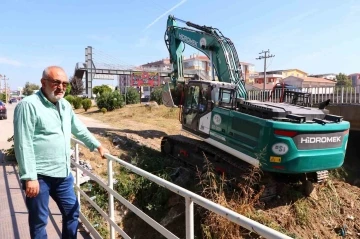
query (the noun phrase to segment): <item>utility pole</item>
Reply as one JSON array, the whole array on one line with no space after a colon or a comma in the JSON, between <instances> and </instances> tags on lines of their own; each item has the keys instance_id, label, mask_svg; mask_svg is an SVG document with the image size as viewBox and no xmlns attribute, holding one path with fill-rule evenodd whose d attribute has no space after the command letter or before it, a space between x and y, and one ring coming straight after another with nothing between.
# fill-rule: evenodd
<instances>
[{"instance_id":1,"label":"utility pole","mask_svg":"<svg viewBox=\"0 0 360 239\"><path fill-rule=\"evenodd\" d=\"M5 82L9 79L6 79L6 75L5 74L3 79L4 79L5 94L5 103L9 102L8 101L8 97L6 96L8 96L7 83Z\"/></svg>"},{"instance_id":2,"label":"utility pole","mask_svg":"<svg viewBox=\"0 0 360 239\"><path fill-rule=\"evenodd\" d=\"M269 49L266 51L264 51L264 50L258 54L264 54L264 56L260 56L257 58L255 59L258 60L264 59L264 77L263 90L265 93L266 79L266 59L268 58L275 57L275 55L269 55L270 53Z\"/></svg>"}]
</instances>

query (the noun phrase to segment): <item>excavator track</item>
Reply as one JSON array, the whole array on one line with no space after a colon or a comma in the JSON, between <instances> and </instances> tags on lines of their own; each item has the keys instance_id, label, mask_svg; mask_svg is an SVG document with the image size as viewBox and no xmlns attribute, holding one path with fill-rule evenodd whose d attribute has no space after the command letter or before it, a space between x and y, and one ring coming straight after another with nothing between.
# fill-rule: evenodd
<instances>
[{"instance_id":1,"label":"excavator track","mask_svg":"<svg viewBox=\"0 0 360 239\"><path fill-rule=\"evenodd\" d=\"M220 174L223 173L227 176L227 179L233 180L234 185L241 181L253 170L254 166L251 165L219 149L200 140L190 138L180 135L170 135L163 137L161 144L161 150L164 155L170 155L181 161L192 168L202 170L205 163L205 159L204 156L213 164L214 170ZM276 196L276 183L266 175L266 181L261 179L261 184L265 186L260 197L260 200L267 200ZM263 174L262 179L265 178Z\"/></svg>"}]
</instances>

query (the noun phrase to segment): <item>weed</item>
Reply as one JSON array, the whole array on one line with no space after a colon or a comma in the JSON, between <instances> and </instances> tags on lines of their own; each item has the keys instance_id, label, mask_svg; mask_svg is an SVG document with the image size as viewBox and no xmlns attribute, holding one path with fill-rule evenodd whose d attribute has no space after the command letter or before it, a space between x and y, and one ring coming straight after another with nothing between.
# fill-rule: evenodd
<instances>
[{"instance_id":1,"label":"weed","mask_svg":"<svg viewBox=\"0 0 360 239\"><path fill-rule=\"evenodd\" d=\"M308 216L308 205L306 199L303 199L296 201L293 205L297 224L303 226L309 225L308 224L310 220Z\"/></svg>"},{"instance_id":2,"label":"weed","mask_svg":"<svg viewBox=\"0 0 360 239\"><path fill-rule=\"evenodd\" d=\"M240 193L234 191L226 196L226 192L231 192L228 188L228 181L224 176L220 176L215 173L212 165L204 155L205 164L202 173L198 173L200 180L200 184L202 187L202 195L214 202L230 209L240 214L251 214L254 210L254 205L257 203L262 191L256 192L252 188L254 184L258 183L260 173L258 168L254 167L249 169L249 172L244 174L243 181L239 183L238 187L242 190ZM202 228L203 238L242 238L243 233L247 233L247 231L236 224L228 221L227 219L210 211L205 211L203 218Z\"/></svg>"}]
</instances>

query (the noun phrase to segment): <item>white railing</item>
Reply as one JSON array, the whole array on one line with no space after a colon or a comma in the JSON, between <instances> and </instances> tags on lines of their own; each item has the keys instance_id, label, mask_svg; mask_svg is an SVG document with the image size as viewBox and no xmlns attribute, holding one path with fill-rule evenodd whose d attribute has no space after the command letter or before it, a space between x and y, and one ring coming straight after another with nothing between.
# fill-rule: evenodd
<instances>
[{"instance_id":1,"label":"white railing","mask_svg":"<svg viewBox=\"0 0 360 239\"><path fill-rule=\"evenodd\" d=\"M132 204L116 192L113 189L113 176L112 165L113 161L119 163L126 168L139 175L146 178L167 189L185 198L186 212L185 211L186 224L186 239L194 239L194 203L195 203L213 212L226 218L230 221L235 223L266 238L273 239L290 239L291 237L274 230L235 212L213 202L192 192L145 171L109 154L105 154L108 165L108 180L107 184L87 170L80 166L79 161L79 144L85 146L81 141L72 138L72 142L75 143L75 162L71 162L76 168L76 178L75 187L77 190L77 196L80 204L80 194L110 223L110 238L115 239L115 231L119 233L122 237L127 239L130 238L116 223L114 220L114 197L130 210L136 214L160 233L167 238L179 238L172 233ZM109 210L108 214L101 209L80 187L80 170L86 173L86 175L103 187L109 194ZM80 213L80 219L95 238L101 238L100 234L95 229L82 213Z\"/></svg>"},{"instance_id":2,"label":"white railing","mask_svg":"<svg viewBox=\"0 0 360 239\"><path fill-rule=\"evenodd\" d=\"M355 87L316 87L295 89L291 89L291 91L296 91L306 93L311 93L310 100L311 104L317 104L330 99L330 104L360 104L360 87L359 86ZM282 94L282 89L277 89L275 90L248 90L248 96L249 100L257 100L264 101L279 102ZM291 99L285 99L286 102ZM272 96L269 98L270 94Z\"/></svg>"}]
</instances>

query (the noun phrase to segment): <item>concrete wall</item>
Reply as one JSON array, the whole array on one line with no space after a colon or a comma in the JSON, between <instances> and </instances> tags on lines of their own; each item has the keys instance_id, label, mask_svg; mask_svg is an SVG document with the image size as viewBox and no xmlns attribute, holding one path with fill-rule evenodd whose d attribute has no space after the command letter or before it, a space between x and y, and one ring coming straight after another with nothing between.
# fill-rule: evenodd
<instances>
[{"instance_id":1,"label":"concrete wall","mask_svg":"<svg viewBox=\"0 0 360 239\"><path fill-rule=\"evenodd\" d=\"M351 130L358 131L360 131L360 105L349 105L341 104L343 105L338 105L334 106L330 105L327 107L325 108L328 109L330 112L330 114L339 115L340 115L344 117L344 120L351 122L350 123Z\"/></svg>"}]
</instances>

